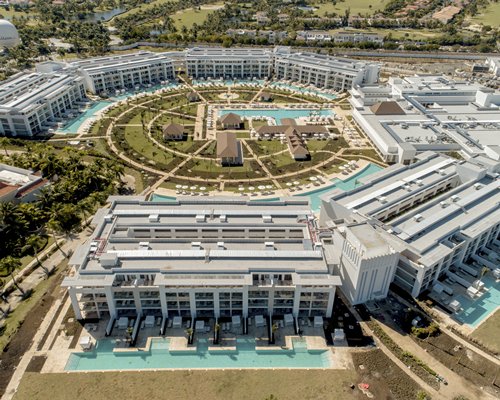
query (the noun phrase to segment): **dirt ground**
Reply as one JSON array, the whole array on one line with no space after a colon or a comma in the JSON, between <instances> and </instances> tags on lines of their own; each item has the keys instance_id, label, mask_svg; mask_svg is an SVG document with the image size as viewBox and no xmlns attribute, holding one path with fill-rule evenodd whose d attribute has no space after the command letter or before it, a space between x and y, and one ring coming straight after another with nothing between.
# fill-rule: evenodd
<instances>
[{"instance_id":1,"label":"dirt ground","mask_svg":"<svg viewBox=\"0 0 500 400\"><path fill-rule=\"evenodd\" d=\"M217 371L158 371L89 373L49 374L26 373L13 400L36 400L40 399L65 400L72 398L80 400L139 399L156 399L183 400L191 398L207 400L224 399L253 400L263 400L271 398L278 400L354 400L367 399L357 388L351 390L350 385L359 383L356 372L348 370L219 370Z\"/></svg>"},{"instance_id":2,"label":"dirt ground","mask_svg":"<svg viewBox=\"0 0 500 400\"><path fill-rule=\"evenodd\" d=\"M413 400L415 400L418 394L421 390L420 386L395 364L380 350L376 349L377 350L361 351L353 354L352 358L356 369L361 376L363 382L370 385L369 390L373 394L375 399Z\"/></svg>"},{"instance_id":3,"label":"dirt ground","mask_svg":"<svg viewBox=\"0 0 500 400\"><path fill-rule=\"evenodd\" d=\"M61 268L51 279L53 279L46 292L39 301L28 314L22 325L12 339L8 346L0 356L0 394L2 396L14 372L15 368L24 354L29 348L36 332L55 299L63 294L62 289L60 286L63 276Z\"/></svg>"}]
</instances>

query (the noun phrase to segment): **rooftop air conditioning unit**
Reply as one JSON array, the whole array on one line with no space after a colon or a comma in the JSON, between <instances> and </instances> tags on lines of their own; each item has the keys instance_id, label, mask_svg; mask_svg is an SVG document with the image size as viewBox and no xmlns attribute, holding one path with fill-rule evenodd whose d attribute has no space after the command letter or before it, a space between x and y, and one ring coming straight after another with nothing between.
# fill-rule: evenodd
<instances>
[{"instance_id":1,"label":"rooftop air conditioning unit","mask_svg":"<svg viewBox=\"0 0 500 400\"><path fill-rule=\"evenodd\" d=\"M197 241L198 242L191 242L191 245L192 249L201 249L201 242Z\"/></svg>"},{"instance_id":2,"label":"rooftop air conditioning unit","mask_svg":"<svg viewBox=\"0 0 500 400\"><path fill-rule=\"evenodd\" d=\"M264 243L266 250L274 250L274 242L266 242Z\"/></svg>"},{"instance_id":3,"label":"rooftop air conditioning unit","mask_svg":"<svg viewBox=\"0 0 500 400\"><path fill-rule=\"evenodd\" d=\"M387 203L387 198L384 196L379 196L378 199L380 202L380 203L384 204Z\"/></svg>"},{"instance_id":4,"label":"rooftop air conditioning unit","mask_svg":"<svg viewBox=\"0 0 500 400\"><path fill-rule=\"evenodd\" d=\"M149 222L158 222L159 220L159 215L157 214L152 214L150 215L149 216Z\"/></svg>"},{"instance_id":5,"label":"rooftop air conditioning unit","mask_svg":"<svg viewBox=\"0 0 500 400\"><path fill-rule=\"evenodd\" d=\"M449 204L443 201L441 201L440 204L441 208L446 208L448 205Z\"/></svg>"},{"instance_id":6,"label":"rooftop air conditioning unit","mask_svg":"<svg viewBox=\"0 0 500 400\"><path fill-rule=\"evenodd\" d=\"M417 179L416 182L418 186L423 186L424 184L422 180L421 179Z\"/></svg>"},{"instance_id":7,"label":"rooftop air conditioning unit","mask_svg":"<svg viewBox=\"0 0 500 400\"><path fill-rule=\"evenodd\" d=\"M413 218L416 222L421 222L419 221L423 220L424 217L420 214L416 214Z\"/></svg>"},{"instance_id":8,"label":"rooftop air conditioning unit","mask_svg":"<svg viewBox=\"0 0 500 400\"><path fill-rule=\"evenodd\" d=\"M111 222L113 217L113 215L112 214L108 214L104 216L104 221L107 222Z\"/></svg>"},{"instance_id":9,"label":"rooftop air conditioning unit","mask_svg":"<svg viewBox=\"0 0 500 400\"><path fill-rule=\"evenodd\" d=\"M272 216L268 215L263 215L262 218L264 223L271 223L272 221Z\"/></svg>"},{"instance_id":10,"label":"rooftop air conditioning unit","mask_svg":"<svg viewBox=\"0 0 500 400\"><path fill-rule=\"evenodd\" d=\"M438 171L440 175L444 175L442 176L446 175L446 171L443 169L439 169Z\"/></svg>"},{"instance_id":11,"label":"rooftop air conditioning unit","mask_svg":"<svg viewBox=\"0 0 500 400\"><path fill-rule=\"evenodd\" d=\"M220 222L227 222L227 216L225 215L220 215L219 218Z\"/></svg>"},{"instance_id":12,"label":"rooftop air conditioning unit","mask_svg":"<svg viewBox=\"0 0 500 400\"><path fill-rule=\"evenodd\" d=\"M142 250L149 250L150 248L149 242L139 242L139 248Z\"/></svg>"},{"instance_id":13,"label":"rooftop air conditioning unit","mask_svg":"<svg viewBox=\"0 0 500 400\"><path fill-rule=\"evenodd\" d=\"M197 214L195 218L196 222L205 222L205 218L206 218L204 214Z\"/></svg>"},{"instance_id":14,"label":"rooftop air conditioning unit","mask_svg":"<svg viewBox=\"0 0 500 400\"><path fill-rule=\"evenodd\" d=\"M475 185L474 183L474 187L477 191L478 190L482 188L482 184L478 183L476 183Z\"/></svg>"},{"instance_id":15,"label":"rooftop air conditioning unit","mask_svg":"<svg viewBox=\"0 0 500 400\"><path fill-rule=\"evenodd\" d=\"M220 250L224 250L225 248L224 242L220 241L221 242L217 242L217 248Z\"/></svg>"},{"instance_id":16,"label":"rooftop air conditioning unit","mask_svg":"<svg viewBox=\"0 0 500 400\"><path fill-rule=\"evenodd\" d=\"M457 195L453 195L452 194L451 199L453 202L456 202L461 198Z\"/></svg>"}]
</instances>

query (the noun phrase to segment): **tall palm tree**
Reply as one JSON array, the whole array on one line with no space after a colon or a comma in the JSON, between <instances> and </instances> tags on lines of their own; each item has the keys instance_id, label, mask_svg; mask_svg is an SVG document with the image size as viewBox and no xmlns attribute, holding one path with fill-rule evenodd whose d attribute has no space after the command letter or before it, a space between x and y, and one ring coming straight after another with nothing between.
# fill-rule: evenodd
<instances>
[{"instance_id":1,"label":"tall palm tree","mask_svg":"<svg viewBox=\"0 0 500 400\"><path fill-rule=\"evenodd\" d=\"M7 155L8 157L7 147L10 143L10 140L6 137L0 137L0 146L4 149L6 157Z\"/></svg>"},{"instance_id":2,"label":"tall palm tree","mask_svg":"<svg viewBox=\"0 0 500 400\"><path fill-rule=\"evenodd\" d=\"M10 256L8 256L1 259L0 260L0 271L2 271L5 275L9 275L11 274L22 265L21 261L17 258Z\"/></svg>"}]
</instances>

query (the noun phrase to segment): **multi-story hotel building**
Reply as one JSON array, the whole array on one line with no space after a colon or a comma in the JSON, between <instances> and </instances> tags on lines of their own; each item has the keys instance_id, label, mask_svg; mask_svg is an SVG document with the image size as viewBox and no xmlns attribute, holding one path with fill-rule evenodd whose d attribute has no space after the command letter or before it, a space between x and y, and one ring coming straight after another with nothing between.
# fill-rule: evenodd
<instances>
[{"instance_id":1,"label":"multi-story hotel building","mask_svg":"<svg viewBox=\"0 0 500 400\"><path fill-rule=\"evenodd\" d=\"M408 166L396 164L382 171L361 179L364 185L347 193L337 189L323 196L320 220L329 261L342 279L342 289L354 304L386 296L389 283L393 282L415 296L432 287L441 278L448 275L455 281L460 281L461 270L479 277L478 271L471 271L474 261L493 269L498 267L484 255L489 252L488 246L500 244L500 163L483 156L476 156L465 162L431 152L427 152L416 156L416 162Z\"/></svg>"},{"instance_id":2,"label":"multi-story hotel building","mask_svg":"<svg viewBox=\"0 0 500 400\"><path fill-rule=\"evenodd\" d=\"M169 53L139 52L135 53L116 56L95 58L72 62L69 67L76 68L84 78L87 90L92 93L98 94L105 93L114 93L114 91L121 89L132 89L149 85L159 84L163 81L173 80L175 77L174 60Z\"/></svg>"},{"instance_id":3,"label":"multi-story hotel building","mask_svg":"<svg viewBox=\"0 0 500 400\"><path fill-rule=\"evenodd\" d=\"M475 155L484 154L496 160L500 160L500 138L497 133L500 128L500 92L470 82L449 80L446 76L425 75L402 78L390 78L387 85L355 85L350 92L352 96L349 100L353 108L353 118L375 145L386 162L412 163L417 154L427 151L446 152L459 151L467 158Z\"/></svg>"},{"instance_id":4,"label":"multi-story hotel building","mask_svg":"<svg viewBox=\"0 0 500 400\"><path fill-rule=\"evenodd\" d=\"M86 99L83 78L76 75L69 75L65 73L20 73L5 81L0 84L0 135L11 136L32 136L46 130L65 118L70 111L78 109L80 103Z\"/></svg>"},{"instance_id":5,"label":"multi-story hotel building","mask_svg":"<svg viewBox=\"0 0 500 400\"><path fill-rule=\"evenodd\" d=\"M142 51L135 53L115 56L92 58L74 61L69 63L51 61L38 64L36 68L40 72L50 73L59 72L75 75L80 75L84 80L86 90L94 94L113 94L117 90L124 89L128 90L161 83L175 78L174 62L178 58L179 52L163 53L155 53L147 51Z\"/></svg>"},{"instance_id":6,"label":"multi-story hotel building","mask_svg":"<svg viewBox=\"0 0 500 400\"><path fill-rule=\"evenodd\" d=\"M331 316L335 291L340 282L339 277L331 274L324 258L323 248L316 238L315 220L307 201L289 198L273 202L253 202L244 197L180 198L171 202L150 202L138 197L111 197L111 208L99 210L94 219L95 230L89 242L79 248L69 262L74 267L73 274L64 279L63 286L68 288L75 314L78 319L89 317L105 317L118 318L122 316L151 315L166 317L216 317L238 315L246 317L254 315L281 315L291 313L295 316Z\"/></svg>"},{"instance_id":7,"label":"multi-story hotel building","mask_svg":"<svg viewBox=\"0 0 500 400\"><path fill-rule=\"evenodd\" d=\"M313 85L319 88L334 89L332 90L343 91L351 89L353 85L372 84L378 81L380 69L380 65L375 63L366 63L361 61L342 58L336 58L325 55L310 53L295 53L290 51L290 48L284 47L277 47L275 52L274 75L276 79L283 79L308 85Z\"/></svg>"},{"instance_id":8,"label":"multi-story hotel building","mask_svg":"<svg viewBox=\"0 0 500 400\"><path fill-rule=\"evenodd\" d=\"M266 48L194 48L181 52L167 52L163 53L139 52L130 54L73 61L69 63L51 61L37 64L35 73L19 74L0 85L0 134L14 136L19 135L32 136L64 121L68 110L77 111L85 97L85 91L100 95L113 95L120 90L135 90L175 79L177 69L185 68L189 76L196 78L226 78L245 79L274 77L339 91L351 89L353 85L363 85L378 82L379 65L344 59L337 59L326 56L308 53L292 53L289 47Z\"/></svg>"},{"instance_id":9,"label":"multi-story hotel building","mask_svg":"<svg viewBox=\"0 0 500 400\"><path fill-rule=\"evenodd\" d=\"M253 78L266 78L271 77L273 64L273 53L272 49L257 48L225 48L208 47L204 48L193 48L186 50L185 60L187 75L196 78L240 78L244 79Z\"/></svg>"}]
</instances>

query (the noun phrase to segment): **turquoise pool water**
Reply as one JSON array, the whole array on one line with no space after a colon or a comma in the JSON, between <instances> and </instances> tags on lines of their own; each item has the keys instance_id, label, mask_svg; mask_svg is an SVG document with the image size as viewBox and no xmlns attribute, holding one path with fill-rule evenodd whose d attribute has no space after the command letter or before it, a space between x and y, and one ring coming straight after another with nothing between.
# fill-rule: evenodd
<instances>
[{"instance_id":1,"label":"turquoise pool water","mask_svg":"<svg viewBox=\"0 0 500 400\"><path fill-rule=\"evenodd\" d=\"M336 99L337 96L333 94L320 92L321 91L308 88L304 88L297 86L279 82L275 82L270 85L277 88L281 88L288 89L298 92L306 94L311 93L318 96L326 98L331 100Z\"/></svg>"},{"instance_id":2,"label":"turquoise pool water","mask_svg":"<svg viewBox=\"0 0 500 400\"><path fill-rule=\"evenodd\" d=\"M170 88L174 88L178 86L180 86L176 83L169 83L165 85L155 85L149 88L142 88L138 91L132 91L126 92L123 94L117 96L113 96L109 97L116 101L124 100L135 95L142 93L151 93L160 89Z\"/></svg>"},{"instance_id":3,"label":"turquoise pool water","mask_svg":"<svg viewBox=\"0 0 500 400\"><path fill-rule=\"evenodd\" d=\"M94 117L96 113L106 107L113 103L110 101L98 101L90 107L77 117L71 120L63 127L57 130L58 133L72 134L76 134L81 125L89 118Z\"/></svg>"},{"instance_id":4,"label":"turquoise pool water","mask_svg":"<svg viewBox=\"0 0 500 400\"><path fill-rule=\"evenodd\" d=\"M164 88L171 88L179 86L175 83L170 83L166 85L156 85L149 88L143 88L138 92L127 92L121 95L117 96L111 96L109 100L95 102L94 104L77 117L67 122L65 126L57 130L58 133L72 134L76 134L83 123L89 118L94 117L97 113L99 111L111 104L118 101L123 100L140 93L151 93L159 89Z\"/></svg>"},{"instance_id":5,"label":"turquoise pool water","mask_svg":"<svg viewBox=\"0 0 500 400\"><path fill-rule=\"evenodd\" d=\"M300 194L294 195L301 197L309 197L311 208L316 213L320 211L321 203L320 197L324 194L329 192L336 188L340 188L341 190L348 191L363 185L358 180L366 176L370 175L383 169L383 168L375 164L370 163L365 168L349 178L345 180L338 179L336 178L332 180L332 184L326 187ZM150 201L170 201L175 200L175 197L165 196L153 194ZM274 198L266 199L257 199L251 201L279 201L278 197Z\"/></svg>"},{"instance_id":6,"label":"turquoise pool water","mask_svg":"<svg viewBox=\"0 0 500 400\"><path fill-rule=\"evenodd\" d=\"M264 84L264 80L246 80L242 79L228 80L215 80L215 79L207 81L205 80L199 80L193 79L192 84L193 82L193 85L205 86L211 84L209 83L219 84L223 83L226 86L231 86L239 84L248 84L252 83L261 85Z\"/></svg>"},{"instance_id":7,"label":"turquoise pool water","mask_svg":"<svg viewBox=\"0 0 500 400\"><path fill-rule=\"evenodd\" d=\"M331 110L320 109L242 109L223 109L218 112L220 116L230 113L234 113L242 117L268 117L273 118L276 122L276 124L280 124L282 118L294 118L305 117L309 116L313 111L315 115L326 116L332 116Z\"/></svg>"},{"instance_id":8,"label":"turquoise pool water","mask_svg":"<svg viewBox=\"0 0 500 400\"><path fill-rule=\"evenodd\" d=\"M322 188L309 192L297 195L301 197L308 196L310 201L311 209L315 212L320 212L321 202L320 197L336 188L339 188L344 191L349 191L353 189L362 185L358 180L364 177L372 174L379 171L383 168L375 164L370 163L362 170L349 178L345 180L338 179L336 178L332 180L333 184L326 187Z\"/></svg>"},{"instance_id":9,"label":"turquoise pool water","mask_svg":"<svg viewBox=\"0 0 500 400\"><path fill-rule=\"evenodd\" d=\"M152 340L150 351L134 352L130 354L118 353L113 353L114 339L106 339L99 341L96 348L89 352L71 354L64 370L71 371L151 369L172 368L183 369L206 368L328 368L330 364L329 351L308 351L302 343L297 343L293 350L255 351L255 339L237 339L236 351L214 352L208 352L208 341L204 339L199 339L196 353L169 353L169 339L157 338Z\"/></svg>"},{"instance_id":10,"label":"turquoise pool water","mask_svg":"<svg viewBox=\"0 0 500 400\"><path fill-rule=\"evenodd\" d=\"M177 199L174 197L168 196L164 196L153 193L151 197L150 196L150 201L154 202L157 201L163 202L170 201L174 201Z\"/></svg>"},{"instance_id":11,"label":"turquoise pool water","mask_svg":"<svg viewBox=\"0 0 500 400\"><path fill-rule=\"evenodd\" d=\"M457 299L460 302L463 309L460 313L456 314L457 319L462 322L473 327L476 327L499 307L500 307L500 282L496 282L494 278L487 275L482 278L486 288L490 290L478 299L474 300L466 296L458 296Z\"/></svg>"}]
</instances>

